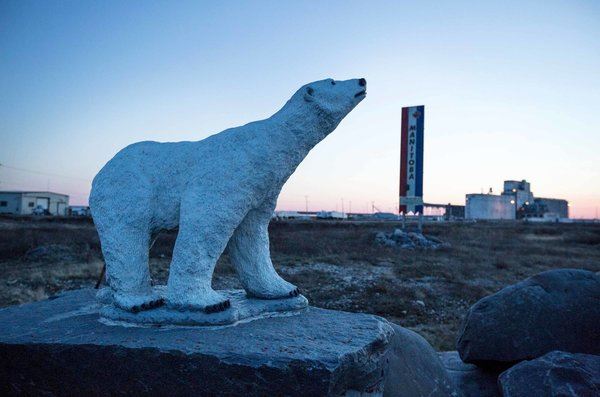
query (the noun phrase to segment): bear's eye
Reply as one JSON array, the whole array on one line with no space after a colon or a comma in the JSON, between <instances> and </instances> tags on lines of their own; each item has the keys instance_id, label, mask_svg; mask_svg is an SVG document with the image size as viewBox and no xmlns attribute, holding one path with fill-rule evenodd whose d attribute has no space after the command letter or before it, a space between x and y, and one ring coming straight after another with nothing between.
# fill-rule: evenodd
<instances>
[{"instance_id":1,"label":"bear's eye","mask_svg":"<svg viewBox=\"0 0 600 397\"><path fill-rule=\"evenodd\" d=\"M310 87L307 88L307 92L309 95L313 95L314 91L314 89Z\"/></svg>"},{"instance_id":2,"label":"bear's eye","mask_svg":"<svg viewBox=\"0 0 600 397\"><path fill-rule=\"evenodd\" d=\"M337 84L335 82L335 81L332 80L331 83L333 85Z\"/></svg>"}]
</instances>

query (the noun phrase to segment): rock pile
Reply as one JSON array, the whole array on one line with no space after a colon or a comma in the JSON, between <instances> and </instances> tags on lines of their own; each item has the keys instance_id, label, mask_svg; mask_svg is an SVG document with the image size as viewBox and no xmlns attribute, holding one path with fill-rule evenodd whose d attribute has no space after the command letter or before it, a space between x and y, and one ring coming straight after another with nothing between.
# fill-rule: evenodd
<instances>
[{"instance_id":1,"label":"rock pile","mask_svg":"<svg viewBox=\"0 0 600 397\"><path fill-rule=\"evenodd\" d=\"M392 233L378 232L375 236L375 242L380 245L391 247L395 247L403 249L415 249L419 248L426 249L438 249L444 247L449 247L449 245L434 237L430 236L426 236L419 232L408 232L401 229L395 229Z\"/></svg>"},{"instance_id":2,"label":"rock pile","mask_svg":"<svg viewBox=\"0 0 600 397\"><path fill-rule=\"evenodd\" d=\"M503 371L498 378L498 393L505 397L534 395L563 396L585 396L600 395L600 304L600 275L589 271L572 269L558 269L541 273L484 298L471 307L464 321L457 343L457 349L463 362L474 364L491 373ZM470 396L469 390L474 389L472 384L462 385L456 382L465 396ZM460 379L467 379L461 374Z\"/></svg>"}]
</instances>

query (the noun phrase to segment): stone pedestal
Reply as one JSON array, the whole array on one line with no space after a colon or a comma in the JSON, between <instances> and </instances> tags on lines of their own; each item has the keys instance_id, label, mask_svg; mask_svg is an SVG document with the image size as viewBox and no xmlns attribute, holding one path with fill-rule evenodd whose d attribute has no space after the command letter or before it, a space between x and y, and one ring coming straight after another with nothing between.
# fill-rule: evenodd
<instances>
[{"instance_id":1,"label":"stone pedestal","mask_svg":"<svg viewBox=\"0 0 600 397\"><path fill-rule=\"evenodd\" d=\"M376 316L327 310L310 307L290 314L258 319L227 326L142 326L108 321L100 318L94 290L78 290L65 293L53 299L0 310L0 391L1 395L22 394L74 395L152 394L157 395L338 395L356 392L378 394L382 392L387 368L385 355L394 331L388 322Z\"/></svg>"}]
</instances>

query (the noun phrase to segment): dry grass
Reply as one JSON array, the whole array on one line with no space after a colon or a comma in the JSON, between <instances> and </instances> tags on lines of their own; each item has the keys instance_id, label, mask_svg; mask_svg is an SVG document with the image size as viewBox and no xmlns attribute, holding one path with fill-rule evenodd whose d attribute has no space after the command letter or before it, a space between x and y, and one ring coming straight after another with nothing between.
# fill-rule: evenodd
<instances>
[{"instance_id":1,"label":"dry grass","mask_svg":"<svg viewBox=\"0 0 600 397\"><path fill-rule=\"evenodd\" d=\"M388 223L277 222L270 225L272 256L276 267L285 278L299 286L313 305L333 309L378 314L420 333L439 350L452 349L460 323L469 306L479 299L508 285L545 270L566 267L600 271L600 225L551 224L545 225L508 222L429 224L425 226L425 232L452 244L451 248L435 251L405 251L374 245L374 234L378 231L391 231L396 225ZM0 302L2 306L42 299L61 290L93 286L102 265L99 242L93 224L80 220L26 220L0 219ZM168 266L176 234L172 232L160 235L151 251L151 271L156 282L163 283L168 275ZM217 266L214 283L216 288L240 288L233 268L225 254ZM34 259L25 254L33 247L57 245L64 249Z\"/></svg>"}]
</instances>

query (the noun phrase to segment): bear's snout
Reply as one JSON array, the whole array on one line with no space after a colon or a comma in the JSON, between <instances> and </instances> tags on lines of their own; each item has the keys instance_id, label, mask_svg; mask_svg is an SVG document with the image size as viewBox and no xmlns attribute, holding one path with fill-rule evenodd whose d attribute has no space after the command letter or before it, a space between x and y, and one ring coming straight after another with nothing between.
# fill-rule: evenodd
<instances>
[{"instance_id":1,"label":"bear's snout","mask_svg":"<svg viewBox=\"0 0 600 397\"><path fill-rule=\"evenodd\" d=\"M354 98L364 98L366 95L366 79L364 78L359 78L358 81L359 86L362 87L362 90L358 92L354 95Z\"/></svg>"}]
</instances>

